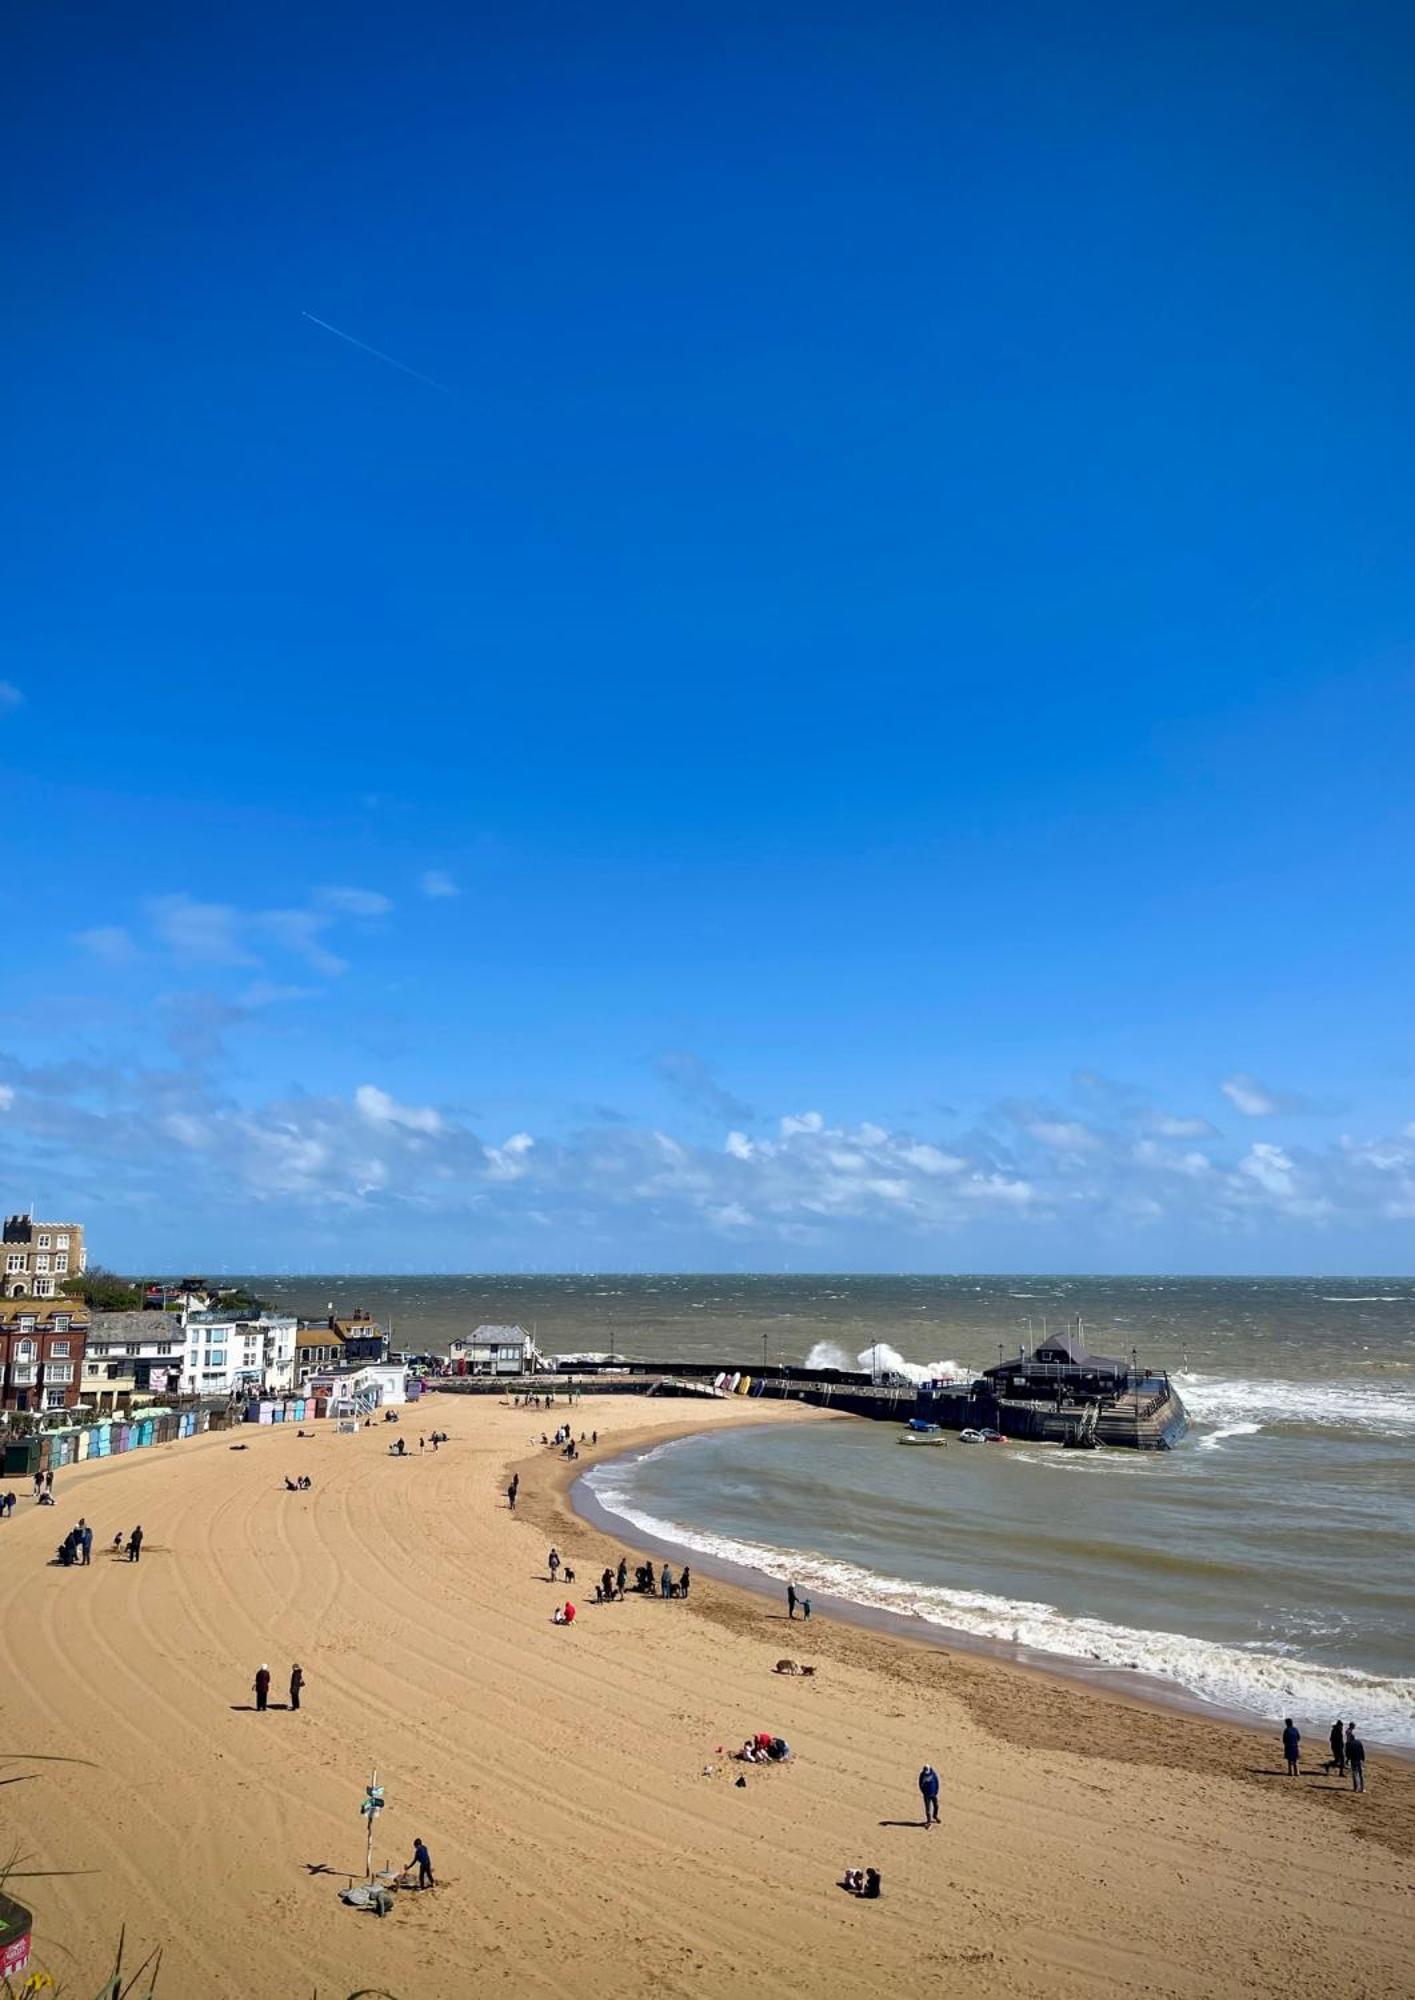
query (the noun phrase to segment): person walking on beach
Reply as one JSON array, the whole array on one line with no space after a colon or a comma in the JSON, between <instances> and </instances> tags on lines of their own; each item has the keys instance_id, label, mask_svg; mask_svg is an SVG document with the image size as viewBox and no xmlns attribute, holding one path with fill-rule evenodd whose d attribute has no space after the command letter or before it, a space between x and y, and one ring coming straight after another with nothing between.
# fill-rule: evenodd
<instances>
[{"instance_id":1,"label":"person walking on beach","mask_svg":"<svg viewBox=\"0 0 1415 2000\"><path fill-rule=\"evenodd\" d=\"M798 1599L794 1583L788 1583L786 1595L788 1607L788 1616L791 1620L795 1620Z\"/></svg>"},{"instance_id":2,"label":"person walking on beach","mask_svg":"<svg viewBox=\"0 0 1415 2000\"><path fill-rule=\"evenodd\" d=\"M926 1763L920 1772L917 1781L924 1808L924 1823L926 1828L939 1823L939 1801L940 1782L938 1774L932 1766Z\"/></svg>"},{"instance_id":3,"label":"person walking on beach","mask_svg":"<svg viewBox=\"0 0 1415 2000\"><path fill-rule=\"evenodd\" d=\"M666 1561L662 1567L660 1579L660 1594L662 1599L669 1599L673 1594L673 1582L671 1568Z\"/></svg>"},{"instance_id":4,"label":"person walking on beach","mask_svg":"<svg viewBox=\"0 0 1415 2000\"><path fill-rule=\"evenodd\" d=\"M678 1586L678 1594L681 1599L686 1599L689 1593L690 1581L690 1567L685 1564L681 1573Z\"/></svg>"},{"instance_id":5,"label":"person walking on beach","mask_svg":"<svg viewBox=\"0 0 1415 2000\"><path fill-rule=\"evenodd\" d=\"M1301 1736L1291 1717L1285 1720L1282 1736L1283 1751L1286 1763L1286 1775L1293 1777L1299 1776L1299 1756Z\"/></svg>"},{"instance_id":6,"label":"person walking on beach","mask_svg":"<svg viewBox=\"0 0 1415 2000\"><path fill-rule=\"evenodd\" d=\"M79 1523L81 1550L81 1566L91 1566L91 1553L94 1535L92 1527L87 1524L86 1520L81 1518Z\"/></svg>"},{"instance_id":7,"label":"person walking on beach","mask_svg":"<svg viewBox=\"0 0 1415 2000\"><path fill-rule=\"evenodd\" d=\"M511 1512L515 1513L519 1489L519 1473L513 1475L507 1490L508 1505Z\"/></svg>"},{"instance_id":8,"label":"person walking on beach","mask_svg":"<svg viewBox=\"0 0 1415 2000\"><path fill-rule=\"evenodd\" d=\"M126 1551L128 1562L137 1563L140 1559L143 1537L143 1530L140 1524L136 1525L129 1538Z\"/></svg>"},{"instance_id":9,"label":"person walking on beach","mask_svg":"<svg viewBox=\"0 0 1415 2000\"><path fill-rule=\"evenodd\" d=\"M553 1546L549 1552L547 1560L550 1580L555 1583L561 1563L561 1558L557 1548Z\"/></svg>"},{"instance_id":10,"label":"person walking on beach","mask_svg":"<svg viewBox=\"0 0 1415 2000\"><path fill-rule=\"evenodd\" d=\"M266 1712L271 1681L271 1673L267 1664L262 1664L255 1675L254 1686L257 1712Z\"/></svg>"},{"instance_id":11,"label":"person walking on beach","mask_svg":"<svg viewBox=\"0 0 1415 2000\"><path fill-rule=\"evenodd\" d=\"M1346 1776L1346 1763L1344 1729L1343 1722L1339 1719L1333 1723L1329 1736L1331 1756L1323 1768L1329 1774L1334 1768L1338 1776Z\"/></svg>"},{"instance_id":12,"label":"person walking on beach","mask_svg":"<svg viewBox=\"0 0 1415 2000\"><path fill-rule=\"evenodd\" d=\"M292 1666L289 1684L289 1706L292 1711L299 1711L301 1704L300 1699L305 1680L301 1666L297 1663Z\"/></svg>"},{"instance_id":13,"label":"person walking on beach","mask_svg":"<svg viewBox=\"0 0 1415 2000\"><path fill-rule=\"evenodd\" d=\"M418 1878L417 1887L421 1889L432 1889L435 1885L429 1851L421 1837L415 1837L413 1855L407 1866L410 1871L415 1864L418 1869Z\"/></svg>"},{"instance_id":14,"label":"person walking on beach","mask_svg":"<svg viewBox=\"0 0 1415 2000\"><path fill-rule=\"evenodd\" d=\"M1344 1747L1346 1763L1350 1773L1353 1792L1365 1793L1364 1774L1365 1751L1363 1742L1356 1736L1354 1723L1348 1723Z\"/></svg>"}]
</instances>

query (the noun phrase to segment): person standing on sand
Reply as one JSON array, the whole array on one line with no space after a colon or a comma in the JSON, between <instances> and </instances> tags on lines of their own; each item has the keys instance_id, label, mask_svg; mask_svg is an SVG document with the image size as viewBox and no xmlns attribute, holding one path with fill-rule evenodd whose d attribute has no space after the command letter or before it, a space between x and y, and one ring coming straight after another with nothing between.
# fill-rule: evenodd
<instances>
[{"instance_id":1,"label":"person standing on sand","mask_svg":"<svg viewBox=\"0 0 1415 2000\"><path fill-rule=\"evenodd\" d=\"M673 1582L671 1568L666 1561L662 1567L660 1579L660 1592L661 1598L666 1600L673 1595Z\"/></svg>"},{"instance_id":2,"label":"person standing on sand","mask_svg":"<svg viewBox=\"0 0 1415 2000\"><path fill-rule=\"evenodd\" d=\"M557 1548L552 1546L548 1554L547 1561L550 1581L554 1584L561 1564L561 1558Z\"/></svg>"},{"instance_id":3,"label":"person standing on sand","mask_svg":"<svg viewBox=\"0 0 1415 2000\"><path fill-rule=\"evenodd\" d=\"M1349 1769L1353 1792L1365 1793L1364 1774L1365 1751L1363 1742L1356 1736L1354 1723L1348 1723L1344 1747L1346 1763Z\"/></svg>"},{"instance_id":4,"label":"person standing on sand","mask_svg":"<svg viewBox=\"0 0 1415 2000\"><path fill-rule=\"evenodd\" d=\"M918 1784L924 1808L924 1822L926 1829L939 1823L939 1808L938 1804L940 1785L939 1776L934 1768L926 1763L919 1773Z\"/></svg>"},{"instance_id":5,"label":"person standing on sand","mask_svg":"<svg viewBox=\"0 0 1415 2000\"><path fill-rule=\"evenodd\" d=\"M137 1563L140 1559L143 1538L143 1529L139 1523L131 1533L127 1546L127 1558L130 1563Z\"/></svg>"},{"instance_id":6,"label":"person standing on sand","mask_svg":"<svg viewBox=\"0 0 1415 2000\"><path fill-rule=\"evenodd\" d=\"M292 1711L299 1711L301 1704L300 1696L306 1681L301 1666L297 1663L292 1666L289 1684L289 1706Z\"/></svg>"},{"instance_id":7,"label":"person standing on sand","mask_svg":"<svg viewBox=\"0 0 1415 2000\"><path fill-rule=\"evenodd\" d=\"M429 1851L421 1837L415 1837L413 1855L407 1866L410 1871L415 1864L418 1869L418 1878L417 1887L421 1889L432 1889L435 1885Z\"/></svg>"},{"instance_id":8,"label":"person standing on sand","mask_svg":"<svg viewBox=\"0 0 1415 2000\"><path fill-rule=\"evenodd\" d=\"M92 1527L87 1524L85 1519L81 1519L79 1524L81 1543L81 1561L83 1566L91 1566L91 1553L94 1535Z\"/></svg>"},{"instance_id":9,"label":"person standing on sand","mask_svg":"<svg viewBox=\"0 0 1415 2000\"><path fill-rule=\"evenodd\" d=\"M1285 1720L1282 1736L1283 1751L1286 1763L1286 1775L1293 1777L1299 1776L1299 1757L1301 1737L1291 1717Z\"/></svg>"},{"instance_id":10,"label":"person standing on sand","mask_svg":"<svg viewBox=\"0 0 1415 2000\"><path fill-rule=\"evenodd\" d=\"M679 1579L678 1592L681 1599L686 1599L689 1593L690 1581L690 1568L685 1563Z\"/></svg>"},{"instance_id":11,"label":"person standing on sand","mask_svg":"<svg viewBox=\"0 0 1415 2000\"><path fill-rule=\"evenodd\" d=\"M263 1713L267 1711L271 1676L270 1670L267 1664L262 1664L255 1677L253 1686L256 1699L256 1710Z\"/></svg>"},{"instance_id":12,"label":"person standing on sand","mask_svg":"<svg viewBox=\"0 0 1415 2000\"><path fill-rule=\"evenodd\" d=\"M509 1510L514 1514L516 1507L519 1489L519 1474L517 1473L512 1476L507 1492Z\"/></svg>"},{"instance_id":13,"label":"person standing on sand","mask_svg":"<svg viewBox=\"0 0 1415 2000\"><path fill-rule=\"evenodd\" d=\"M794 1583L788 1583L786 1595L788 1608L788 1616L791 1620L795 1619L797 1604L797 1595Z\"/></svg>"},{"instance_id":14,"label":"person standing on sand","mask_svg":"<svg viewBox=\"0 0 1415 2000\"><path fill-rule=\"evenodd\" d=\"M627 1558L622 1553L616 1573L616 1584L617 1594L622 1598L625 1592L627 1582L628 1570Z\"/></svg>"},{"instance_id":15,"label":"person standing on sand","mask_svg":"<svg viewBox=\"0 0 1415 2000\"><path fill-rule=\"evenodd\" d=\"M1334 1769L1338 1776L1346 1776L1346 1764L1344 1730L1342 1721L1338 1719L1333 1723L1329 1736L1331 1756L1324 1768L1328 1773Z\"/></svg>"}]
</instances>

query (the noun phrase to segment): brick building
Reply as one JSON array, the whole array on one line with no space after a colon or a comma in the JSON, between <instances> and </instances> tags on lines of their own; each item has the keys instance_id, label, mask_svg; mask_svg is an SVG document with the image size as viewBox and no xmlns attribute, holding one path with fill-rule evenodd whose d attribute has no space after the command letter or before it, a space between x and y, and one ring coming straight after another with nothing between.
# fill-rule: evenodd
<instances>
[{"instance_id":1,"label":"brick building","mask_svg":"<svg viewBox=\"0 0 1415 2000\"><path fill-rule=\"evenodd\" d=\"M5 1217L0 1253L3 1257L3 1296L8 1299L32 1297L38 1299L63 1297L70 1279L83 1273L86 1267L83 1226L70 1222L38 1222L30 1214L18 1214Z\"/></svg>"},{"instance_id":2,"label":"brick building","mask_svg":"<svg viewBox=\"0 0 1415 2000\"><path fill-rule=\"evenodd\" d=\"M74 1300L0 1303L0 1405L8 1412L35 1412L73 1409L79 1400L89 1323L88 1309Z\"/></svg>"}]
</instances>

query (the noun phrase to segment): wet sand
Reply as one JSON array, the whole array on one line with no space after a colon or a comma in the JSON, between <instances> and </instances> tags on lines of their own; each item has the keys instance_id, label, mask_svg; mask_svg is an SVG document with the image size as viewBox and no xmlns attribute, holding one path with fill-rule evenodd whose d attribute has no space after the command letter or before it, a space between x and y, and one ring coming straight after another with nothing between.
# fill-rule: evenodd
<instances>
[{"instance_id":1,"label":"wet sand","mask_svg":"<svg viewBox=\"0 0 1415 2000\"><path fill-rule=\"evenodd\" d=\"M1407 1995L1415 1986L1410 1894L1415 1786L1409 1767L1375 1760L1364 1800L1311 1773L1290 1784L1269 1738L995 1661L825 1620L789 1625L782 1607L698 1571L690 1602L593 1605L593 1578L620 1546L572 1514L566 1489L580 1471L529 1443L560 1417L442 1395L398 1425L301 1441L282 1429L213 1437L61 1472L55 1509L21 1506L0 1528L0 1652L9 1774L37 1774L3 1791L0 1849L22 1848L27 1869L85 1871L31 1881L39 1944L94 1986L122 1923L132 1948L164 1947L161 1995L341 1996L371 1985L405 2000L480 1992L898 1994L955 1987L984 1995ZM404 1862L422 1834L440 1881L381 1922L343 1910L333 1892L362 1866L361 1789L374 1763L388 1792L374 1853ZM572 1413L608 1454L709 1423L822 1421L804 1409L601 1398ZM761 1727L791 1740L793 1764L745 1775L719 1753ZM250 1712L252 1673L269 1660L278 1702L295 1658L309 1681L301 1714ZM97 1527L95 1566L85 1574L45 1567L56 1541L81 1512ZM923 1832L914 1777L925 1757L943 1774L942 1827ZM833 1886L845 1865L880 1866L884 1897L861 1904ZM110 1561L105 1544L140 1518L148 1536L141 1565ZM551 1590L543 1559L552 1538L578 1572L573 1590ZM569 1631L550 1624L552 1603L569 1593L581 1610ZM417 1456L418 1426L448 1429L449 1446ZM783 1655L815 1663L811 1679L773 1674ZM523 1497L513 1519L501 1491L519 1462ZM25 1764L24 1754L82 1756L87 1765ZM312 1492L286 1492L285 1472L309 1472ZM385 1449L401 1433L414 1456L395 1463Z\"/></svg>"}]
</instances>

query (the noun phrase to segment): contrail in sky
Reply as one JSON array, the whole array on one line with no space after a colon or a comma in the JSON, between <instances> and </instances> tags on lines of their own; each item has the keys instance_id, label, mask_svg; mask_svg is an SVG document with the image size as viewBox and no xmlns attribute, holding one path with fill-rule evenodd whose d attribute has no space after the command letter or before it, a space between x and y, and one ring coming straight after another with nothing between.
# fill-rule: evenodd
<instances>
[{"instance_id":1,"label":"contrail in sky","mask_svg":"<svg viewBox=\"0 0 1415 2000\"><path fill-rule=\"evenodd\" d=\"M454 393L449 387L421 373L389 355L322 319L302 309L302 316L311 322L364 352L442 393L450 394Z\"/></svg>"}]
</instances>

